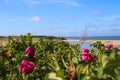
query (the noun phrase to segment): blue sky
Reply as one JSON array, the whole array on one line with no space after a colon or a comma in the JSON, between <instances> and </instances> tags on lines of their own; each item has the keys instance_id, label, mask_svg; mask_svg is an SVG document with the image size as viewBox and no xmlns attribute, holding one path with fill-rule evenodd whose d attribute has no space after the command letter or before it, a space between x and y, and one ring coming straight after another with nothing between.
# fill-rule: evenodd
<instances>
[{"instance_id":1,"label":"blue sky","mask_svg":"<svg viewBox=\"0 0 120 80\"><path fill-rule=\"evenodd\" d=\"M25 34L29 32L30 33L33 35L41 35L60 36L83 36L85 32L87 36L120 36L120 0L0 0L0 35L4 36L11 35L16 35Z\"/></svg>"}]
</instances>

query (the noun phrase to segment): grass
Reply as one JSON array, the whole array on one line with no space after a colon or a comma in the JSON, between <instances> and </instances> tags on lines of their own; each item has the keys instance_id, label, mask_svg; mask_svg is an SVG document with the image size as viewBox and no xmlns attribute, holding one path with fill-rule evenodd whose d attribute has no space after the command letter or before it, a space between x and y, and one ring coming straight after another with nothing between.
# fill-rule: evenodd
<instances>
[{"instance_id":1,"label":"grass","mask_svg":"<svg viewBox=\"0 0 120 80\"><path fill-rule=\"evenodd\" d=\"M3 45L3 46L7 44L8 42L8 38L6 37L0 37L0 46ZM42 37L33 37L32 39L33 43L39 41L39 39ZM61 39L57 38L59 39L56 38L51 40L57 41L61 41Z\"/></svg>"},{"instance_id":2,"label":"grass","mask_svg":"<svg viewBox=\"0 0 120 80\"><path fill-rule=\"evenodd\" d=\"M2 37L4 38L0 38L0 46L3 45L5 45L8 41L7 40L9 39Z\"/></svg>"},{"instance_id":3,"label":"grass","mask_svg":"<svg viewBox=\"0 0 120 80\"><path fill-rule=\"evenodd\" d=\"M115 47L119 48L120 46L120 40L98 40L105 44L110 43L112 43L114 46ZM8 38L6 37L1 37L0 40L0 46L3 45L7 44L8 40ZM33 37L32 39L33 43L39 41L40 37ZM96 40L86 40L83 42L88 42L92 43L98 41ZM53 40L57 41L61 39L53 39ZM62 40L65 41L72 41L72 40ZM76 40L73 40L73 42L74 41ZM78 41L80 41L79 39ZM76 41L77 43L77 40Z\"/></svg>"}]
</instances>

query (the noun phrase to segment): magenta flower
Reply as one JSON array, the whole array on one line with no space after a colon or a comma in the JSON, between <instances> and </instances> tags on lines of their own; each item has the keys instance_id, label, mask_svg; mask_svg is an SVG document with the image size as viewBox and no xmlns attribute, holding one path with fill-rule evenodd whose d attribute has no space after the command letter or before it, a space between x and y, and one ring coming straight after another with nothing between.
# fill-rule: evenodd
<instances>
[{"instance_id":1,"label":"magenta flower","mask_svg":"<svg viewBox=\"0 0 120 80\"><path fill-rule=\"evenodd\" d=\"M113 48L113 44L106 44L108 45L104 46L104 49L107 50L112 50Z\"/></svg>"},{"instance_id":2,"label":"magenta flower","mask_svg":"<svg viewBox=\"0 0 120 80\"><path fill-rule=\"evenodd\" d=\"M111 50L113 49L113 44L107 44L108 49Z\"/></svg>"},{"instance_id":3,"label":"magenta flower","mask_svg":"<svg viewBox=\"0 0 120 80\"><path fill-rule=\"evenodd\" d=\"M89 62L93 61L94 57L93 58L92 54L88 53L89 54L81 54L81 60L85 60L85 61Z\"/></svg>"},{"instance_id":4,"label":"magenta flower","mask_svg":"<svg viewBox=\"0 0 120 80\"><path fill-rule=\"evenodd\" d=\"M83 47L82 52L80 56L81 60L85 60L85 61L89 62L93 61L94 58L92 54L90 54L88 49L84 48Z\"/></svg>"},{"instance_id":5,"label":"magenta flower","mask_svg":"<svg viewBox=\"0 0 120 80\"><path fill-rule=\"evenodd\" d=\"M90 51L86 48L83 48L82 50L82 54L88 54L89 52Z\"/></svg>"},{"instance_id":6,"label":"magenta flower","mask_svg":"<svg viewBox=\"0 0 120 80\"><path fill-rule=\"evenodd\" d=\"M24 58L20 64L20 66L19 70L21 73L28 74L32 72L33 72L34 68L35 68L35 64L32 63L25 59Z\"/></svg>"},{"instance_id":7,"label":"magenta flower","mask_svg":"<svg viewBox=\"0 0 120 80\"><path fill-rule=\"evenodd\" d=\"M32 46L28 46L30 47L27 47L24 53L26 55L31 58L33 58L35 53L34 48Z\"/></svg>"}]
</instances>

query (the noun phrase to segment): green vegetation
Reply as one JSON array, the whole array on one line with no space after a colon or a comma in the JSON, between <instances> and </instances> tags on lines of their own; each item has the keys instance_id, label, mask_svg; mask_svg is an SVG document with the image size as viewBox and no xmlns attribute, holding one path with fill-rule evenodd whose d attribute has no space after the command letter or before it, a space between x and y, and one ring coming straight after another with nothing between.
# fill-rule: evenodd
<instances>
[{"instance_id":1,"label":"green vegetation","mask_svg":"<svg viewBox=\"0 0 120 80\"><path fill-rule=\"evenodd\" d=\"M114 48L112 44L108 44L108 45L103 44L99 41L95 42L96 43L91 44L91 49L89 50L85 48L81 51L80 49L80 45L78 44L73 45L68 43L69 42L63 42L62 39L57 39L59 38L54 39L48 38L37 38L30 35L32 34L29 34L25 35L21 35L17 37L15 37L9 36L7 39L8 39L6 45L3 46L2 44L0 47L0 79L3 80L119 80L120 78L119 76L120 72L120 57L117 53L118 49ZM4 40L5 39L6 40L6 38L1 38ZM26 59L29 62L25 62Z\"/></svg>"},{"instance_id":2,"label":"green vegetation","mask_svg":"<svg viewBox=\"0 0 120 80\"><path fill-rule=\"evenodd\" d=\"M32 35L29 33L27 34L32 36L32 41L35 42L39 41L40 38L48 39L55 40L66 40L66 38L62 37L49 36L38 36ZM0 45L4 45L7 44L8 40L8 37L12 37L13 38L18 36L0 36ZM21 36L23 36L22 34Z\"/></svg>"}]
</instances>

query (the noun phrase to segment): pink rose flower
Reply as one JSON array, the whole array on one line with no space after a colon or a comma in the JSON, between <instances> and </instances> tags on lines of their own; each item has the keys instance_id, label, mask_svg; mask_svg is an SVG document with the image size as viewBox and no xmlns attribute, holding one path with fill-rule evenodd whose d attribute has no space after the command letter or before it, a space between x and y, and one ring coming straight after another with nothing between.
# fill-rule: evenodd
<instances>
[{"instance_id":1,"label":"pink rose flower","mask_svg":"<svg viewBox=\"0 0 120 80\"><path fill-rule=\"evenodd\" d=\"M28 46L30 47L27 47L24 53L26 55L31 58L33 58L35 53L34 48L32 46Z\"/></svg>"},{"instance_id":2,"label":"pink rose flower","mask_svg":"<svg viewBox=\"0 0 120 80\"><path fill-rule=\"evenodd\" d=\"M90 51L86 48L83 48L82 50L82 54L88 54L89 52Z\"/></svg>"},{"instance_id":3,"label":"pink rose flower","mask_svg":"<svg viewBox=\"0 0 120 80\"><path fill-rule=\"evenodd\" d=\"M85 60L85 61L89 62L93 61L94 57L93 58L92 54L88 53L89 54L81 54L81 60Z\"/></svg>"},{"instance_id":4,"label":"pink rose flower","mask_svg":"<svg viewBox=\"0 0 120 80\"><path fill-rule=\"evenodd\" d=\"M113 44L107 44L108 49L111 50L113 49Z\"/></svg>"},{"instance_id":5,"label":"pink rose flower","mask_svg":"<svg viewBox=\"0 0 120 80\"><path fill-rule=\"evenodd\" d=\"M35 64L32 63L25 59L24 58L20 64L20 66L19 70L21 73L28 74L32 72L33 72L34 68L35 68Z\"/></svg>"},{"instance_id":6,"label":"pink rose flower","mask_svg":"<svg viewBox=\"0 0 120 80\"><path fill-rule=\"evenodd\" d=\"M85 60L85 61L89 62L93 61L94 58L92 54L90 54L88 49L84 48L83 47L82 52L80 56L81 60Z\"/></svg>"},{"instance_id":7,"label":"pink rose flower","mask_svg":"<svg viewBox=\"0 0 120 80\"><path fill-rule=\"evenodd\" d=\"M104 46L105 51L106 50L112 50L113 48L113 44L110 44L110 43Z\"/></svg>"}]
</instances>

